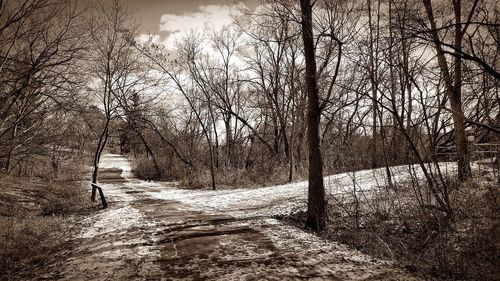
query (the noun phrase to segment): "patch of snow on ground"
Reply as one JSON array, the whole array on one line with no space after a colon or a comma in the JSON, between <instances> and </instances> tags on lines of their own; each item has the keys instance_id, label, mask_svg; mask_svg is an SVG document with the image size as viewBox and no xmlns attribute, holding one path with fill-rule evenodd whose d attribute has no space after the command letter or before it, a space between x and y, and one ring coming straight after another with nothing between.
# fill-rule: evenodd
<instances>
[{"instance_id":1,"label":"patch of snow on ground","mask_svg":"<svg viewBox=\"0 0 500 281\"><path fill-rule=\"evenodd\" d=\"M289 214L306 208L308 181L252 189L212 190L194 190L180 189L168 183L146 182L133 178L129 161L125 157L117 155L104 155L101 168L118 168L122 170L121 176L127 181L118 183L105 183L101 185L111 207L87 219L87 226L77 238L86 239L74 252L84 253L79 257L68 260L65 267L70 280L77 280L82 272L89 274L89 280L96 280L95 273L121 280L131 276L138 277L137 270L142 267L144 276L162 270L155 261L178 257L178 245L184 245L184 249L189 249L189 242L174 242L175 236L198 231L237 230L241 228L244 232L219 236L216 240L219 244L210 254L224 261L248 262L248 266L239 266L227 271L221 266L213 266L200 271L196 262L173 264L182 270L191 272L191 267L202 274L198 277L214 280L261 280L269 276L279 276L280 280L297 279L318 279L327 280L330 276L338 280L367 280L374 277L398 276L399 272L386 262L376 261L357 251L352 251L343 245L327 241L293 226L284 224L270 216ZM325 178L325 186L328 193L334 195L353 191L354 187L358 190L369 191L386 184L384 168L334 175ZM216 218L233 217L236 221L213 225L209 223L190 226L190 221L196 222L196 215L193 211L200 211L201 223L204 216L214 214ZM408 180L408 166L391 167L395 182ZM171 212L169 203L177 214L165 221L164 217L154 218L155 211ZM165 200L165 205L156 203L144 212L148 201L138 201L151 198ZM254 237L258 238L254 244L240 243L244 237ZM389 280L414 280L401 273L404 278L395 278ZM418 179L423 177L417 166L415 170ZM246 228L257 230L247 233ZM192 280L191 276L186 276L185 280ZM144 202L145 208L137 206ZM245 233L251 236L239 236ZM226 253L221 249L230 249Z\"/></svg>"},{"instance_id":2,"label":"patch of snow on ground","mask_svg":"<svg viewBox=\"0 0 500 281\"><path fill-rule=\"evenodd\" d=\"M81 238L92 238L96 236L112 232L124 230L141 223L142 215L140 211L130 205L130 202L134 199L131 195L126 193L123 189L124 183L116 184L108 184L104 183L100 184L108 201L111 203L109 208L88 219L91 225L76 237ZM122 170L121 176L127 178L132 176L130 163L127 159L120 155L108 154L101 158L100 167L103 169L118 168ZM114 205L113 202L119 203Z\"/></svg>"},{"instance_id":3,"label":"patch of snow on ground","mask_svg":"<svg viewBox=\"0 0 500 281\"><path fill-rule=\"evenodd\" d=\"M77 238L94 238L95 236L127 229L135 225L139 224L142 215L138 210L129 206L123 206L125 207L113 208L100 213L91 219L95 222L91 226L84 230Z\"/></svg>"},{"instance_id":4,"label":"patch of snow on ground","mask_svg":"<svg viewBox=\"0 0 500 281\"><path fill-rule=\"evenodd\" d=\"M103 169L116 168L123 170L121 176L124 178L129 178L133 177L131 165L129 160L121 155L115 154L107 154L102 156L99 166L99 167Z\"/></svg>"},{"instance_id":5,"label":"patch of snow on ground","mask_svg":"<svg viewBox=\"0 0 500 281\"><path fill-rule=\"evenodd\" d=\"M268 216L283 215L306 209L308 182L302 181L283 185L263 187L254 189L208 190L196 190L178 189L177 187L165 186L160 183L143 182L138 184L142 186L157 189L149 194L153 198L178 201L189 206L194 210L203 211L221 212L236 217ZM370 170L365 170L334 175L325 177L325 186L327 194L333 195L353 192L355 186L358 193L372 191L379 187L387 185L387 181L385 168ZM413 173L417 179L423 180L424 175L419 165L390 167L393 180L396 183L405 181L409 179L409 170ZM443 173L452 173L456 168L455 163L440 163L440 168ZM430 167L432 172L436 172L436 168Z\"/></svg>"}]
</instances>

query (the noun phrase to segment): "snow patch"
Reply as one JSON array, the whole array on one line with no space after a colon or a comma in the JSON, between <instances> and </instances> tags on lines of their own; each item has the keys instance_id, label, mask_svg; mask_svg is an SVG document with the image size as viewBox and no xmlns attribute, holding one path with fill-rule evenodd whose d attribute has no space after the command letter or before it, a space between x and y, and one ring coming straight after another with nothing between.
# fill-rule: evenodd
<instances>
[{"instance_id":1,"label":"snow patch","mask_svg":"<svg viewBox=\"0 0 500 281\"><path fill-rule=\"evenodd\" d=\"M93 238L98 235L108 234L109 233L127 229L131 227L140 223L142 215L138 210L129 206L124 206L124 207L113 209L109 209L99 214L91 219L96 221L88 228L84 230L85 231L76 237L80 238Z\"/></svg>"},{"instance_id":2,"label":"snow patch","mask_svg":"<svg viewBox=\"0 0 500 281\"><path fill-rule=\"evenodd\" d=\"M227 214L237 218L261 216L268 217L288 214L306 209L308 182L302 181L283 185L263 187L254 189L208 190L194 190L180 189L160 183L147 182L139 183L139 186L149 189L154 189L154 192L148 192L149 196L156 199L177 201L189 206L190 210L208 212L214 212ZM386 186L388 182L385 168L358 171L327 176L324 181L327 194L332 195L351 193L355 190L362 193L376 190L378 187ZM422 169L417 165L390 167L393 182L397 183L409 180L409 171L411 171L417 179L421 180L425 177ZM455 171L456 163L440 163L439 167L443 173L451 173ZM431 172L436 173L438 168L430 165L428 167Z\"/></svg>"}]
</instances>

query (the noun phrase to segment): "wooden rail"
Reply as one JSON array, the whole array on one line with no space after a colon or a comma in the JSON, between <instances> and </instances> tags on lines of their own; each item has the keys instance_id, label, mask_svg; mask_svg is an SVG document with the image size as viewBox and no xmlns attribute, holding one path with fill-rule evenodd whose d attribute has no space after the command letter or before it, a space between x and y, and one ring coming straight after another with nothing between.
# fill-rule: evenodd
<instances>
[{"instance_id":1,"label":"wooden rail","mask_svg":"<svg viewBox=\"0 0 500 281\"><path fill-rule=\"evenodd\" d=\"M499 157L498 149L500 145L499 143L476 143L474 144L469 144L470 151L469 149L470 156L479 159L486 157ZM453 145L449 146L436 146L435 150L437 156L445 156L449 157L457 155L456 146Z\"/></svg>"},{"instance_id":2,"label":"wooden rail","mask_svg":"<svg viewBox=\"0 0 500 281\"><path fill-rule=\"evenodd\" d=\"M104 210L105 209L108 207L108 204L105 198L102 188L96 184L92 183L91 182L92 190L92 194L91 198L92 202L95 202L96 196L96 190L98 191L102 202L102 206Z\"/></svg>"}]
</instances>

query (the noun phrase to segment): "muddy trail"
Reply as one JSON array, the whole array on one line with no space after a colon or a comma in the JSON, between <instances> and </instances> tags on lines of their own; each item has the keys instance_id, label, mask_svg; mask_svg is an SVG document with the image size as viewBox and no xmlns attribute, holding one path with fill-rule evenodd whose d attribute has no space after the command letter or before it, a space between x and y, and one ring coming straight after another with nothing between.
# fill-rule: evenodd
<instances>
[{"instance_id":1,"label":"muddy trail","mask_svg":"<svg viewBox=\"0 0 500 281\"><path fill-rule=\"evenodd\" d=\"M256 209L272 208L280 203L274 200L263 205L225 204L226 209L208 207L218 198L217 193L228 197L228 193L206 192L206 196L202 197L204 191L198 191L190 197L206 198L207 204L189 204L178 199L191 193L165 183L151 183L132 178L128 159L117 155L105 155L102 161L102 171L100 175L100 183L108 199L110 207L79 222L80 231L68 238L67 244L74 246L59 255L56 261L46 265L38 280L420 280L389 262L373 259L341 244L325 241L312 234L282 223L263 212L257 213ZM285 193L283 202L288 201Z\"/></svg>"}]
</instances>

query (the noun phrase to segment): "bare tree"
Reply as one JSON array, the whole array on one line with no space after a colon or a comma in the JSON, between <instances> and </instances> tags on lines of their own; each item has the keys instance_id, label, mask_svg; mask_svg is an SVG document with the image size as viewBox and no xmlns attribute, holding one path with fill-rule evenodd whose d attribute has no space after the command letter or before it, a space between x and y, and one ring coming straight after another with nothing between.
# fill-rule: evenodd
<instances>
[{"instance_id":1,"label":"bare tree","mask_svg":"<svg viewBox=\"0 0 500 281\"><path fill-rule=\"evenodd\" d=\"M327 212L327 205L323 180L323 166L320 148L319 126L321 114L318 87L316 61L314 47L314 38L312 16L312 10L313 6L309 0L301 0L300 3L302 18L302 36L304 44L304 49L306 68L305 74L306 78L308 104L307 115L307 121L308 127L307 132L308 140L309 162L309 180L308 199L307 226L316 229L322 229L326 226Z\"/></svg>"},{"instance_id":2,"label":"bare tree","mask_svg":"<svg viewBox=\"0 0 500 281\"><path fill-rule=\"evenodd\" d=\"M22 162L28 157L47 154L49 144L58 138L67 127L61 122L59 127L53 125L61 111L70 109L71 96L75 94L81 80L76 73L75 66L83 48L84 37L77 36L80 29L77 19L81 14L81 10L74 2L52 1L34 1L12 2L14 3L0 2L0 157L4 171L8 172L16 165ZM11 163L17 158L16 164Z\"/></svg>"},{"instance_id":3,"label":"bare tree","mask_svg":"<svg viewBox=\"0 0 500 281\"><path fill-rule=\"evenodd\" d=\"M90 100L95 100L102 114L99 118L102 121L93 130L97 138L93 161L92 184L97 182L100 159L111 134L111 125L113 120L120 116L120 103L119 98L121 89L123 92L123 83L129 83L127 79L132 74L130 70L135 67L136 59L133 53L133 48L130 43L130 39L135 35L135 27L129 23L130 15L128 11L120 5L119 1L114 1L111 7L108 7L103 4L96 7L95 12L88 23L88 31L90 39L90 46L88 55L89 59L89 63L87 66L87 72L91 78L88 82L88 93L91 95ZM95 189L93 187L92 198L95 199Z\"/></svg>"},{"instance_id":4,"label":"bare tree","mask_svg":"<svg viewBox=\"0 0 500 281\"><path fill-rule=\"evenodd\" d=\"M454 133L457 150L458 178L461 180L465 180L471 177L470 159L467 144L467 139L465 129L465 125L464 114L462 106L462 58L456 55L453 65L453 73L451 70L441 43L442 39L440 38L432 4L429 0L423 0L424 5L430 26L430 31L436 52L438 62L446 88L446 92L450 102L454 125ZM459 54L462 49L462 41L469 25L467 22L463 27L462 18L462 1L453 1L454 22L455 22L453 42L451 45L454 47L456 53ZM469 19L473 17L479 0L475 0L472 4L469 12L467 16Z\"/></svg>"},{"instance_id":5,"label":"bare tree","mask_svg":"<svg viewBox=\"0 0 500 281\"><path fill-rule=\"evenodd\" d=\"M195 44L199 43L191 37L186 37L184 41L178 43L178 48L180 52L184 54L184 57L172 60L168 59L160 46L153 45L151 48L144 46L140 48L143 54L148 58L163 72L169 77L176 91L182 95L189 106L190 110L193 112L198 123L201 128L206 141L209 153L209 161L211 180L211 186L214 191L216 187L214 152L212 145L212 138L210 134L209 127L205 121L201 107L197 105L199 91L204 91L206 90L203 85L198 85L202 89L193 86L196 85L196 81L187 81L183 79L181 74L185 73L182 65L177 62L183 60L187 65L191 64L197 49ZM209 115L211 111L209 108Z\"/></svg>"}]
</instances>

